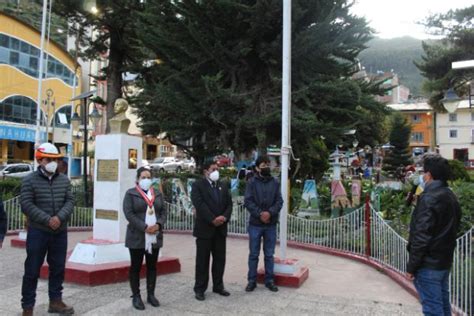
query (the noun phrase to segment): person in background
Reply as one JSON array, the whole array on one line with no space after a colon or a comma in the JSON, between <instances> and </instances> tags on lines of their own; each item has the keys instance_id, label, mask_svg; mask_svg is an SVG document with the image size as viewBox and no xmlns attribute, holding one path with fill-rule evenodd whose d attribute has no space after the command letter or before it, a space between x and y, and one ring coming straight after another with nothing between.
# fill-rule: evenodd
<instances>
[{"instance_id":1,"label":"person in background","mask_svg":"<svg viewBox=\"0 0 474 316\"><path fill-rule=\"evenodd\" d=\"M144 256L146 260L146 276L147 302L154 307L160 306L158 299L155 297L156 277L157 275L156 266L158 259L159 251L163 244L163 228L166 221L166 213L162 194L152 188L151 171L145 167L142 167L137 170L137 174L135 187L131 188L126 192L123 203L123 211L128 222L125 242L125 246L129 249L131 261L131 265L129 271L129 278L132 295L132 304L135 309L140 310L144 310L145 306L141 298L140 291L140 272Z\"/></svg>"},{"instance_id":2,"label":"person in background","mask_svg":"<svg viewBox=\"0 0 474 316\"><path fill-rule=\"evenodd\" d=\"M440 156L432 154L425 156L423 166L424 173L420 185L425 187L420 196L412 216L408 243L409 259L407 266L407 279L413 280L422 304L423 314L428 315L451 315L451 309L449 287L449 275L453 260L453 255L456 244L456 238L460 226L461 210L457 197L449 187L447 182L450 176L450 167L448 161Z\"/></svg>"},{"instance_id":3,"label":"person in background","mask_svg":"<svg viewBox=\"0 0 474 316\"><path fill-rule=\"evenodd\" d=\"M0 197L0 250L2 247L4 238L6 234L7 228L7 216L4 210L4 207L3 202Z\"/></svg>"},{"instance_id":4,"label":"person in background","mask_svg":"<svg viewBox=\"0 0 474 316\"><path fill-rule=\"evenodd\" d=\"M270 160L268 156L261 156L257 158L255 168L256 173L247 183L245 195L244 206L250 214L248 228L249 238L248 277L248 284L245 290L249 293L256 288L258 263L262 238L263 243L265 270L265 286L270 290L274 292L279 291L274 282L274 254L276 243L276 228L279 218L279 214L283 204L279 181L271 175L270 164Z\"/></svg>"},{"instance_id":5,"label":"person in background","mask_svg":"<svg viewBox=\"0 0 474 316\"><path fill-rule=\"evenodd\" d=\"M192 235L196 237L196 259L194 292L197 300L201 301L205 300L205 292L208 286L210 257L212 253L212 270L213 292L225 297L231 294L224 288L223 277L226 259L226 248L227 226L231 216L232 210L232 199L228 185L223 183L219 179L218 163L211 161L203 163L203 177L192 184L191 199L192 203L195 208L195 223Z\"/></svg>"}]
</instances>

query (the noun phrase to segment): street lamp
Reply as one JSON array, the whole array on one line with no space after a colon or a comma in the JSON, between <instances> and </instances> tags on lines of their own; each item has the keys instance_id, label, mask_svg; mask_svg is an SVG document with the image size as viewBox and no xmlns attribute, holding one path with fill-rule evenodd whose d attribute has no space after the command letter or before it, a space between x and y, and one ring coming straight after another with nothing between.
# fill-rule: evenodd
<instances>
[{"instance_id":1,"label":"street lamp","mask_svg":"<svg viewBox=\"0 0 474 316\"><path fill-rule=\"evenodd\" d=\"M82 102L82 119L79 115L76 110L77 106L71 119L71 124L73 127L73 129L77 129L80 122L82 122L84 130L83 135L83 175L84 197L84 201L86 208L88 205L87 172L88 134L88 127L87 127L90 115L94 125L98 122L102 116L98 113L96 108L89 114L88 111L87 102L90 97L96 93L96 90L91 90L93 91L86 92L70 100L72 101L81 100Z\"/></svg>"},{"instance_id":2,"label":"street lamp","mask_svg":"<svg viewBox=\"0 0 474 316\"><path fill-rule=\"evenodd\" d=\"M444 98L441 101L446 110L450 113L454 113L458 107L462 99L458 97L456 93L453 88L449 88L446 93Z\"/></svg>"}]
</instances>

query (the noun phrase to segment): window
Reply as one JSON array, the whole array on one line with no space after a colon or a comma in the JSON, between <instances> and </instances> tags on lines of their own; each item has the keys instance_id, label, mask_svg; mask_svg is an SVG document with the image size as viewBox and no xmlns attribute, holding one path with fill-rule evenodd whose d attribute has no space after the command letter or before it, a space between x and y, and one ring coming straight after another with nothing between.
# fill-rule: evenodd
<instances>
[{"instance_id":1,"label":"window","mask_svg":"<svg viewBox=\"0 0 474 316\"><path fill-rule=\"evenodd\" d=\"M18 65L19 63L19 53L17 52L10 51L9 63L12 65Z\"/></svg>"},{"instance_id":2,"label":"window","mask_svg":"<svg viewBox=\"0 0 474 316\"><path fill-rule=\"evenodd\" d=\"M474 121L474 112L471 112L471 121Z\"/></svg>"},{"instance_id":3,"label":"window","mask_svg":"<svg viewBox=\"0 0 474 316\"><path fill-rule=\"evenodd\" d=\"M32 69L38 69L38 58L34 57L30 57L29 62L29 67Z\"/></svg>"},{"instance_id":4,"label":"window","mask_svg":"<svg viewBox=\"0 0 474 316\"><path fill-rule=\"evenodd\" d=\"M24 41L0 33L0 63L10 64L25 73L36 78L38 77L38 69L40 50ZM73 85L75 76L73 72L62 63L51 55L46 55L48 61L47 65L45 64L44 71L47 72L47 78L56 78L60 79L69 85Z\"/></svg>"},{"instance_id":5,"label":"window","mask_svg":"<svg viewBox=\"0 0 474 316\"><path fill-rule=\"evenodd\" d=\"M412 136L411 138L412 142L421 143L425 142L424 141L424 137L422 136L424 136L422 132L413 132L411 136Z\"/></svg>"},{"instance_id":6,"label":"window","mask_svg":"<svg viewBox=\"0 0 474 316\"><path fill-rule=\"evenodd\" d=\"M9 37L3 34L0 34L0 46L8 48L9 46Z\"/></svg>"},{"instance_id":7,"label":"window","mask_svg":"<svg viewBox=\"0 0 474 316\"><path fill-rule=\"evenodd\" d=\"M36 103L32 100L26 97L22 96L13 96L6 99L0 103L0 120L28 124L34 124L36 120Z\"/></svg>"},{"instance_id":8,"label":"window","mask_svg":"<svg viewBox=\"0 0 474 316\"><path fill-rule=\"evenodd\" d=\"M452 138L457 138L457 130L453 129L455 130L449 130L449 137Z\"/></svg>"},{"instance_id":9,"label":"window","mask_svg":"<svg viewBox=\"0 0 474 316\"><path fill-rule=\"evenodd\" d=\"M419 114L413 114L412 117L412 122L417 123L421 121L421 118Z\"/></svg>"},{"instance_id":10,"label":"window","mask_svg":"<svg viewBox=\"0 0 474 316\"><path fill-rule=\"evenodd\" d=\"M449 121L452 122L456 122L457 120L457 114L455 113L450 113L449 116Z\"/></svg>"}]
</instances>

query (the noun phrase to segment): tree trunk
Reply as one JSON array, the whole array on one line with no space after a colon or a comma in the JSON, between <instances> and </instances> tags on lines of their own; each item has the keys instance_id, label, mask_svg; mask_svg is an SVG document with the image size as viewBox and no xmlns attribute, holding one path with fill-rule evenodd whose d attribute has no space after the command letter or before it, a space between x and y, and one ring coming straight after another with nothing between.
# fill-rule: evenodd
<instances>
[{"instance_id":1,"label":"tree trunk","mask_svg":"<svg viewBox=\"0 0 474 316\"><path fill-rule=\"evenodd\" d=\"M106 74L107 78L107 88L106 111L106 133L110 133L110 127L109 123L110 119L114 116L114 104L115 100L122 97L122 72L123 56L121 51L119 30L110 29L110 38L109 61Z\"/></svg>"}]
</instances>

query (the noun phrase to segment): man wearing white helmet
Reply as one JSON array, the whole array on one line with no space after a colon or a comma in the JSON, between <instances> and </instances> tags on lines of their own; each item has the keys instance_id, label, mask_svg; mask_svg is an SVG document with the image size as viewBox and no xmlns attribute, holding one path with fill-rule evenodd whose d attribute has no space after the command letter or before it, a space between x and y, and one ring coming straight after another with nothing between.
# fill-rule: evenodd
<instances>
[{"instance_id":1,"label":"man wearing white helmet","mask_svg":"<svg viewBox=\"0 0 474 316\"><path fill-rule=\"evenodd\" d=\"M63 157L54 145L47 143L43 143L36 149L35 156L39 166L37 170L23 179L20 198L22 211L28 218L28 231L26 245L27 257L25 263L25 271L22 284L22 301L23 315L33 315L33 310L35 303L37 285L41 267L46 256L49 267L49 313L57 313L65 315L74 314L74 309L62 302L62 295L67 247L67 223L74 209L74 202L69 179L63 174L57 173L58 159Z\"/></svg>"}]
</instances>

